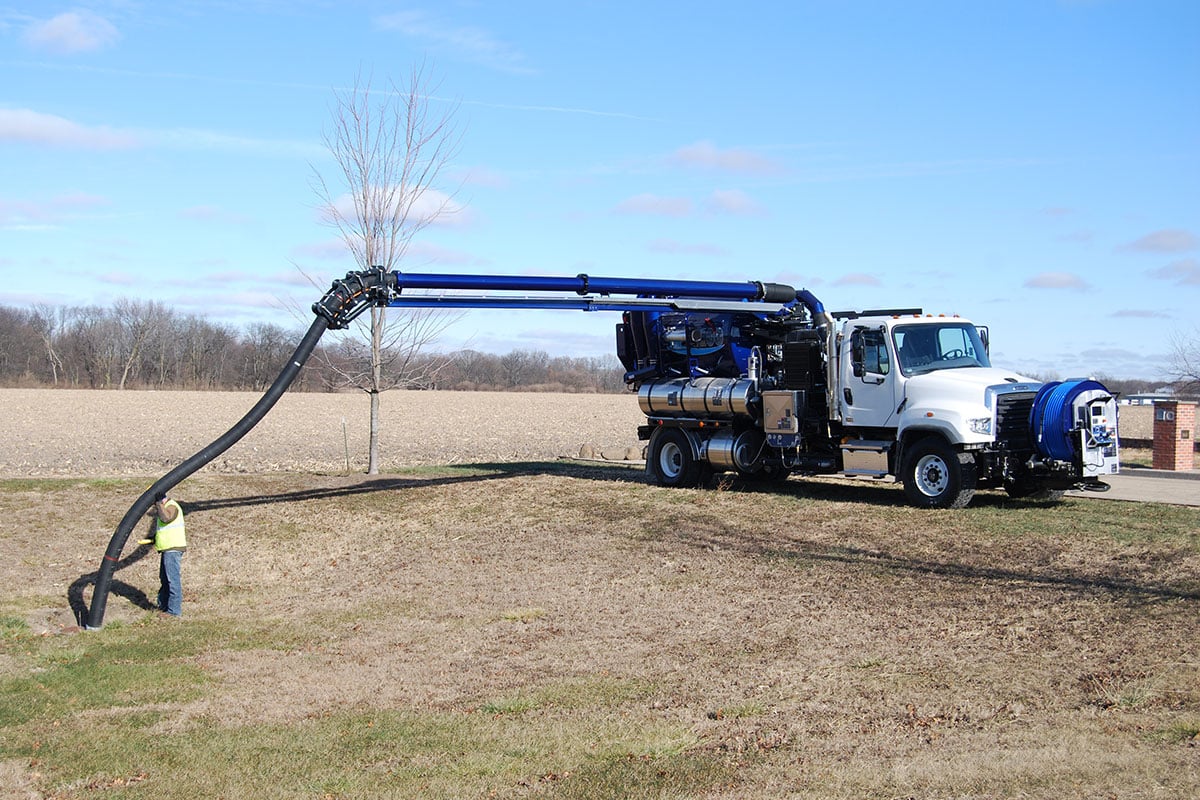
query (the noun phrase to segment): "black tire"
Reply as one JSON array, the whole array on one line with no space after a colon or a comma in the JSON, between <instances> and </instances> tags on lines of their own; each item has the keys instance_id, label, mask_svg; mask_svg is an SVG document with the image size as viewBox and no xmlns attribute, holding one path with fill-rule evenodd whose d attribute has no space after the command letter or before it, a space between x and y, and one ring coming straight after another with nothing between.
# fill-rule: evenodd
<instances>
[{"instance_id":1,"label":"black tire","mask_svg":"<svg viewBox=\"0 0 1200 800\"><path fill-rule=\"evenodd\" d=\"M690 438L686 432L677 428L659 428L653 435L650 443L647 464L648 470L659 486L678 488L693 488L700 484L705 474L704 464L695 457Z\"/></svg>"},{"instance_id":2,"label":"black tire","mask_svg":"<svg viewBox=\"0 0 1200 800\"><path fill-rule=\"evenodd\" d=\"M929 436L913 443L907 450L901 477L906 498L912 505L923 508L955 509L965 507L973 497L977 481L974 460L970 455L956 452L945 440L937 436Z\"/></svg>"}]
</instances>

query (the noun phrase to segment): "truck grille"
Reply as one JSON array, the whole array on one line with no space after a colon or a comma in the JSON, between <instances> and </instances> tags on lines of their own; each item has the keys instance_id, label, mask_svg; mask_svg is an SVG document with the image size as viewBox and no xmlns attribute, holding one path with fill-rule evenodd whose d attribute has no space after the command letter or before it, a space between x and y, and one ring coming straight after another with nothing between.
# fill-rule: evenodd
<instances>
[{"instance_id":1,"label":"truck grille","mask_svg":"<svg viewBox=\"0 0 1200 800\"><path fill-rule=\"evenodd\" d=\"M997 442L1005 443L1010 450L1020 451L1031 450L1033 446L1029 421L1035 397L1034 392L1017 392L997 396L996 429Z\"/></svg>"}]
</instances>

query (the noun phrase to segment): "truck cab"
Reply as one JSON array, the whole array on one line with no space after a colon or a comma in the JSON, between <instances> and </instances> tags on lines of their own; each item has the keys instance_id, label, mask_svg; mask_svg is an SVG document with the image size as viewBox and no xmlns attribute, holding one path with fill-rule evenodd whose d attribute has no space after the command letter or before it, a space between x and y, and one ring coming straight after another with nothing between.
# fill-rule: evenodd
<instances>
[{"instance_id":1,"label":"truck cab","mask_svg":"<svg viewBox=\"0 0 1200 800\"><path fill-rule=\"evenodd\" d=\"M1080 442L1046 452L1032 424L1039 409L1044 421L1046 406L1054 400L1053 385L1043 394L1044 383L991 365L987 349L987 332L958 316L897 314L846 319L836 337L837 404L830 417L841 426L844 469L848 474L894 475L903 483L910 502L929 507L959 507L968 503L976 487L1002 487L1014 496L1054 496L1064 489L1118 471L1115 398L1095 381L1072 381L1069 409L1052 403L1052 426L1062 427L1063 419Z\"/></svg>"},{"instance_id":2,"label":"truck cab","mask_svg":"<svg viewBox=\"0 0 1200 800\"><path fill-rule=\"evenodd\" d=\"M938 397L938 404L945 405L950 399L943 393L962 394L954 389L1028 380L992 368L982 334L972 323L961 317L906 316L858 318L845 323L838 339L839 416L844 426L851 429L898 429L913 426L941 428L956 442L959 437L952 415L916 416L918 409L910 406L910 390L919 398ZM975 392L967 388L965 402L969 405ZM925 386L937 385L937 392L922 391ZM968 406L957 410L969 414Z\"/></svg>"}]
</instances>

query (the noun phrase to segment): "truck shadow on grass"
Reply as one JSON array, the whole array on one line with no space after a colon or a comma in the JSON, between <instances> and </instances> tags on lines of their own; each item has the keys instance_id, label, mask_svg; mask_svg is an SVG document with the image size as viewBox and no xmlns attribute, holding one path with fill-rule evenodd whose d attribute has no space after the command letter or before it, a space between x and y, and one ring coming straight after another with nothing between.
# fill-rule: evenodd
<instances>
[{"instance_id":1,"label":"truck shadow on grass","mask_svg":"<svg viewBox=\"0 0 1200 800\"><path fill-rule=\"evenodd\" d=\"M1021 583L1076 592L1104 592L1143 602L1155 600L1200 600L1200 590L1148 584L1120 577L1059 574L913 557L879 550L795 541L783 545L769 535L700 533L693 530L676 532L672 537L682 545L702 549L715 547L741 552L751 558L780 559L797 563L831 563L966 582ZM474 463L445 468L445 473L431 476L346 478L347 484L302 489L288 492L199 500L181 504L188 516L214 510L346 498L361 495L504 480L546 474L561 475L583 480L625 483L647 483L644 473L628 464L594 464L566 460L534 462ZM895 484L853 483L800 478L769 484L738 481L717 481L713 490L775 495L820 502L864 504L888 509L907 506L902 490ZM88 611L83 593L97 580L97 571L83 574L69 586L68 601L77 621L86 619ZM972 507L1026 507L1046 505L1037 501L1014 500L1001 493L980 493L972 500ZM143 591L114 578L110 591L146 611L156 606ZM115 573L155 552L150 545L140 545L117 563Z\"/></svg>"},{"instance_id":2,"label":"truck shadow on grass","mask_svg":"<svg viewBox=\"0 0 1200 800\"><path fill-rule=\"evenodd\" d=\"M366 494L505 479L538 474L556 473L596 480L629 480L639 478L635 472L601 467L576 467L554 462L471 463L446 470L470 474L431 477L387 477L369 478L342 486L321 487L267 495L252 495L185 502L179 501L186 515L190 516L214 510L298 502L309 500L337 499ZM81 574L68 587L67 600L76 623L83 628L89 615L88 601L85 596L87 589L95 584L99 570ZM110 584L110 592L143 610L153 611L158 607L144 591L114 577ZM153 545L139 545L120 559L114 567L114 575L155 553Z\"/></svg>"},{"instance_id":3,"label":"truck shadow on grass","mask_svg":"<svg viewBox=\"0 0 1200 800\"><path fill-rule=\"evenodd\" d=\"M1200 601L1200 589L1167 585L1156 585L1118 576L1044 572L1027 568L972 564L958 561L923 558L878 549L795 541L782 546L777 542L702 536L690 532L677 535L677 541L698 549L709 550L715 547L742 552L753 557L777 560L803 566L823 563L860 567L867 571L913 576L923 580L932 578L954 583L973 584L989 583L1040 588L1080 594L1106 594L1136 604L1164 601Z\"/></svg>"}]
</instances>

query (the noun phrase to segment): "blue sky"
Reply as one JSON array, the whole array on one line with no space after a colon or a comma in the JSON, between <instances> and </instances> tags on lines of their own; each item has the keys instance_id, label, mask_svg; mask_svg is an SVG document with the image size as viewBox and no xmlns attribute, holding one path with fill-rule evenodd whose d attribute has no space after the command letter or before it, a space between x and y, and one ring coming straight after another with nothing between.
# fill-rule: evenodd
<instances>
[{"instance_id":1,"label":"blue sky","mask_svg":"<svg viewBox=\"0 0 1200 800\"><path fill-rule=\"evenodd\" d=\"M919 306L989 324L997 364L1042 373L1154 378L1164 374L1172 336L1200 332L1200 2L1081 0L990 2L555 2L532 0L421 3L342 0L109 0L0 2L0 304L107 305L119 297L151 299L234 326L265 320L300 329L319 291L305 283L301 270L327 282L355 267L319 213L313 170L336 182L337 173L322 144L336 95L362 75L401 83L422 62L439 85L430 109L453 111L462 146L441 177L462 211L420 233L403 268L412 271L781 281L810 289L831 309ZM475 312L457 321L442 337L441 348L542 349L553 355L609 354L616 314L536 311Z\"/></svg>"}]
</instances>

